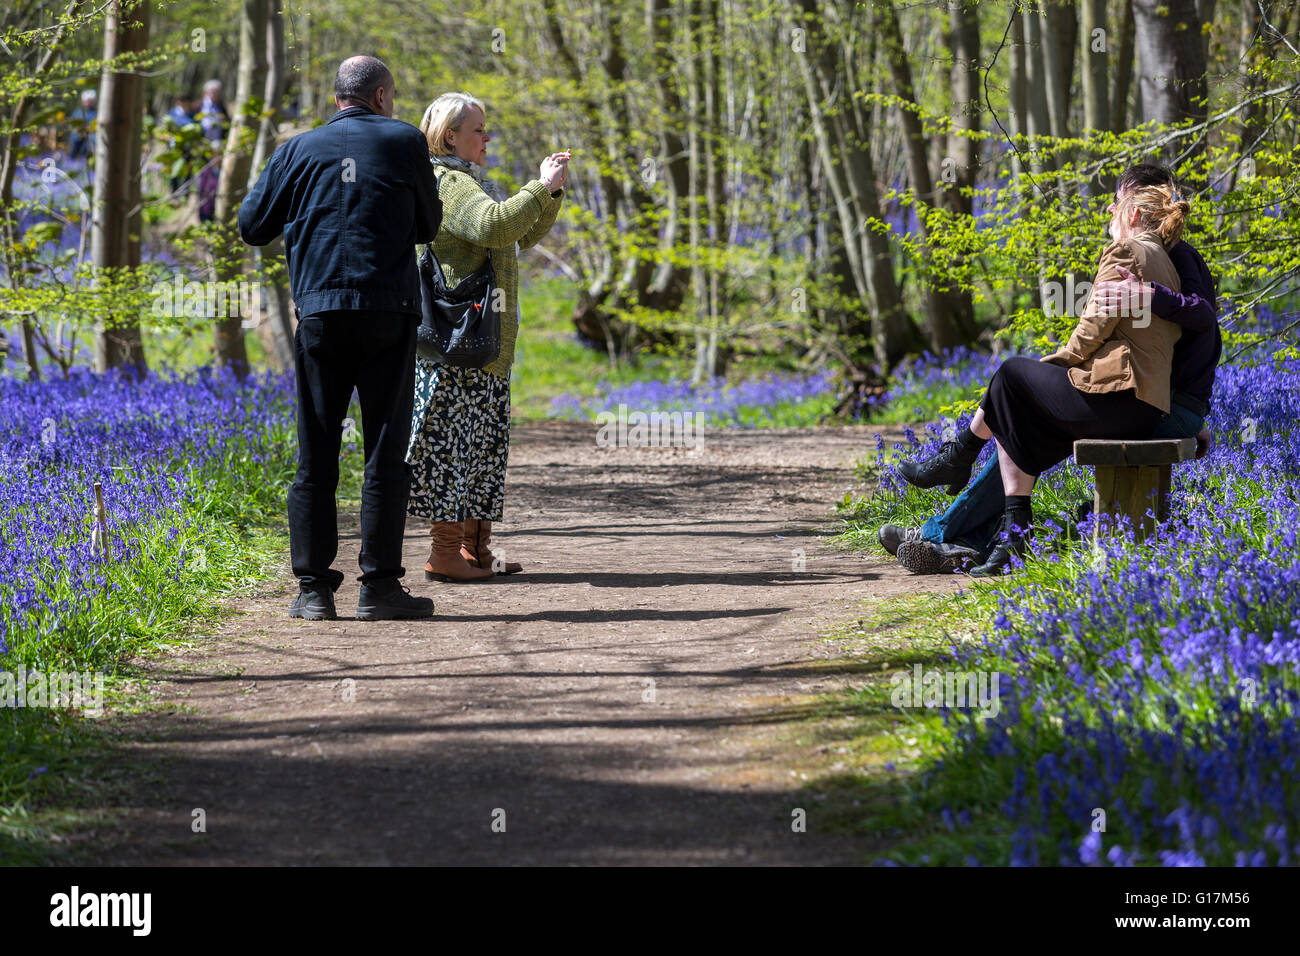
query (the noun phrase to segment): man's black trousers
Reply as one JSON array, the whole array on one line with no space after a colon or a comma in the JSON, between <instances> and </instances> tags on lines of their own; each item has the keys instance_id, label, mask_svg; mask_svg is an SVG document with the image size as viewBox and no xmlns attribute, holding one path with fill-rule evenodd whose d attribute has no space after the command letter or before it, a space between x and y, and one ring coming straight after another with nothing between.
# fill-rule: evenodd
<instances>
[{"instance_id":1,"label":"man's black trousers","mask_svg":"<svg viewBox=\"0 0 1300 956\"><path fill-rule=\"evenodd\" d=\"M405 461L413 407L417 315L355 310L327 312L300 318L295 335L295 363L297 380L299 464L288 498L292 567L302 589L338 589L345 575L332 568L338 544L335 498L345 418L354 386L359 397L365 460L361 510L360 581L370 583L403 576L402 549L409 480Z\"/></svg>"}]
</instances>

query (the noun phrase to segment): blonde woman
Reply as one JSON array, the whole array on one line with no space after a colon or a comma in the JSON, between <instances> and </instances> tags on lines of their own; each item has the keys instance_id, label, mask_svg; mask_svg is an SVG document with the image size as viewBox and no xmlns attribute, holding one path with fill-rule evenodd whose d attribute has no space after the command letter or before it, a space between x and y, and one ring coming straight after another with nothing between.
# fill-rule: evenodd
<instances>
[{"instance_id":1,"label":"blonde woman","mask_svg":"<svg viewBox=\"0 0 1300 956\"><path fill-rule=\"evenodd\" d=\"M492 522L502 518L510 423L510 375L519 323L517 253L538 243L551 230L562 201L569 153L554 153L541 162L539 175L508 199L484 176L489 136L483 103L468 94L451 92L437 97L426 110L419 127L426 137L443 207L442 225L431 247L452 289L490 257L498 286L504 294L499 357L483 369L452 367L418 357L412 430L407 456L411 477L409 513L430 520L433 543L425 570L427 579L460 582L477 581L522 570L520 563L498 560L489 549Z\"/></svg>"},{"instance_id":2,"label":"blonde woman","mask_svg":"<svg viewBox=\"0 0 1300 956\"><path fill-rule=\"evenodd\" d=\"M1174 346L1182 332L1178 325L1154 315L1146 301L1120 311L1105 310L1093 295L1065 346L1038 361L1023 357L1011 357L997 370L968 428L927 460L903 463L898 470L911 484L924 488L947 485L953 495L969 481L972 466L986 441L995 437L1006 504L998 541L986 561L970 572L973 577L1004 573L1012 555L1024 555L1032 521L1031 494L1038 475L1071 455L1075 439L1147 439L1171 408L1171 375ZM1122 194L1111 204L1110 243L1103 251L1093 285L1119 280L1122 268L1143 282L1157 282L1177 293L1182 282L1167 251L1179 241L1190 206L1174 186L1140 186Z\"/></svg>"}]
</instances>

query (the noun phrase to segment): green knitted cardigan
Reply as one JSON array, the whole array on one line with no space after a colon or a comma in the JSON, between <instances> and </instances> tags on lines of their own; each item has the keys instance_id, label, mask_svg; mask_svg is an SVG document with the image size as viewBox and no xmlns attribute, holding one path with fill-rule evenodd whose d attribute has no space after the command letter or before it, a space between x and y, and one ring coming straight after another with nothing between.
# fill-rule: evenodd
<instances>
[{"instance_id":1,"label":"green knitted cardigan","mask_svg":"<svg viewBox=\"0 0 1300 956\"><path fill-rule=\"evenodd\" d=\"M443 204L443 218L432 248L451 288L479 268L490 253L498 285L505 293L504 309L501 315L501 348L499 357L484 369L500 378L508 378L513 361L519 318L516 242L519 249L530 248L541 240L553 226L563 198L563 189L556 198L539 179L530 180L515 196L500 202L490 197L472 174L445 163L451 157L439 157L433 168L439 182L439 195Z\"/></svg>"}]
</instances>

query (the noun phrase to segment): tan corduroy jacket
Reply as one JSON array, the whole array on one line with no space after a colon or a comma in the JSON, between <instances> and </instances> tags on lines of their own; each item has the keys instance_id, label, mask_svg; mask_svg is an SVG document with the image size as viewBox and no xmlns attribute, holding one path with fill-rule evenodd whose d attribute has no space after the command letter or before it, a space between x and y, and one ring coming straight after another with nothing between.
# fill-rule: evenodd
<instances>
[{"instance_id":1,"label":"tan corduroy jacket","mask_svg":"<svg viewBox=\"0 0 1300 956\"><path fill-rule=\"evenodd\" d=\"M1131 315L1100 315L1092 295L1067 344L1041 360L1069 368L1070 380L1079 391L1098 393L1135 389L1136 397L1168 414L1170 408L1172 355L1175 342L1181 334L1180 327L1135 304ZM1181 287L1179 276L1156 233L1148 232L1131 239L1113 242L1103 251L1093 284L1120 279L1117 266L1124 266L1142 282L1157 282L1179 292Z\"/></svg>"},{"instance_id":2,"label":"tan corduroy jacket","mask_svg":"<svg viewBox=\"0 0 1300 956\"><path fill-rule=\"evenodd\" d=\"M435 165L443 208L442 224L431 247L451 288L479 268L490 253L498 287L505 292L505 300L501 320L501 348L499 357L484 370L507 379L513 361L518 325L518 279L516 245L521 249L529 248L539 242L551 228L562 203L563 194L554 198L540 180L531 180L516 194L503 202L493 200L470 174Z\"/></svg>"}]
</instances>

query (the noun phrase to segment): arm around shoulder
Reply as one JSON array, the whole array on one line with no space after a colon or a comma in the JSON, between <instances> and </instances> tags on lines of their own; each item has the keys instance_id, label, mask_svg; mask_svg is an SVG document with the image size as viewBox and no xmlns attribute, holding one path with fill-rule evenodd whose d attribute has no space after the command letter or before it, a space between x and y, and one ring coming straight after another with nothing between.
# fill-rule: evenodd
<instances>
[{"instance_id":1,"label":"arm around shoulder","mask_svg":"<svg viewBox=\"0 0 1300 956\"><path fill-rule=\"evenodd\" d=\"M1041 360L1061 365L1077 365L1089 358L1113 333L1119 319L1119 315L1106 315L1096 306L1094 297L1090 295L1083 313L1079 318L1074 330L1064 346ZM1126 241L1116 241L1107 246L1100 259L1094 283L1117 280L1119 276L1118 267L1123 266L1136 274L1138 273L1136 258L1131 242Z\"/></svg>"}]
</instances>

